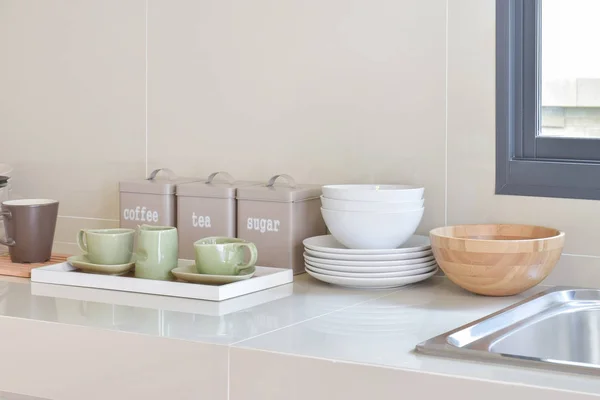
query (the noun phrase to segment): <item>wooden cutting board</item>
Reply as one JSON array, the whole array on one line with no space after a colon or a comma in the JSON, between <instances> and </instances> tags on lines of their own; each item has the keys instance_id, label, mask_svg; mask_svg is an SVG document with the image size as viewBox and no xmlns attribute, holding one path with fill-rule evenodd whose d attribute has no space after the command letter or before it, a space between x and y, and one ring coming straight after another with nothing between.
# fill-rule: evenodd
<instances>
[{"instance_id":1,"label":"wooden cutting board","mask_svg":"<svg viewBox=\"0 0 600 400\"><path fill-rule=\"evenodd\" d=\"M3 275L19 277L30 278L31 276L31 270L34 268L65 262L70 255L58 254L52 254L51 259L44 263L34 263L26 264L14 263L10 260L10 256L6 253L7 254L0 254L0 275Z\"/></svg>"}]
</instances>

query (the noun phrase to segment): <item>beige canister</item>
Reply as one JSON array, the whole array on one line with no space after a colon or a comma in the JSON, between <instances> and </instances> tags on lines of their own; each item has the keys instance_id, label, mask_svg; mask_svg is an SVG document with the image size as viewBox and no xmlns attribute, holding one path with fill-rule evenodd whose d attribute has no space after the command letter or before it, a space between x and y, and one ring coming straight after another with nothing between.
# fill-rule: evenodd
<instances>
[{"instance_id":1,"label":"beige canister","mask_svg":"<svg viewBox=\"0 0 600 400\"><path fill-rule=\"evenodd\" d=\"M176 227L176 188L178 184L187 183L200 180L199 178L188 178L178 177L170 169L162 168L153 171L147 179L120 182L120 227L134 229L141 225L168 226ZM165 173L166 177L158 176L161 172Z\"/></svg>"},{"instance_id":2,"label":"beige canister","mask_svg":"<svg viewBox=\"0 0 600 400\"><path fill-rule=\"evenodd\" d=\"M256 182L236 181L228 172L215 172L202 182L187 183L178 185L176 193L177 197L177 226L179 233L179 258L194 259L194 242L205 237L230 237L235 238L237 233L237 211L236 190L241 187L260 184Z\"/></svg>"},{"instance_id":3,"label":"beige canister","mask_svg":"<svg viewBox=\"0 0 600 400\"><path fill-rule=\"evenodd\" d=\"M293 269L294 273L304 272L303 249L302 241L309 237L326 234L326 227L320 212L320 205L321 185L297 184L290 175L275 175L266 184L237 188L237 237L254 243L258 249L258 261L257 265ZM284 182L277 182L280 178Z\"/></svg>"}]
</instances>

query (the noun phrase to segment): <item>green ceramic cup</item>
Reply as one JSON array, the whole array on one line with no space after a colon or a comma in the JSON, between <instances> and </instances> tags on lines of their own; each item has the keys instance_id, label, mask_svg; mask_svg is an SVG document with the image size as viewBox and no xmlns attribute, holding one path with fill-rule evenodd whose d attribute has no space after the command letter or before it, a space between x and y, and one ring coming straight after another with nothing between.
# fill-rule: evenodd
<instances>
[{"instance_id":1,"label":"green ceramic cup","mask_svg":"<svg viewBox=\"0 0 600 400\"><path fill-rule=\"evenodd\" d=\"M254 244L241 239L222 237L210 237L199 240L194 243L195 253L195 260L197 271L202 274L219 275L238 275L241 271L255 266L257 260L258 254L257 248ZM250 256L249 262L244 261L245 257L245 253L244 249L248 249Z\"/></svg>"},{"instance_id":2,"label":"green ceramic cup","mask_svg":"<svg viewBox=\"0 0 600 400\"><path fill-rule=\"evenodd\" d=\"M92 229L88 230L80 230L77 237L77 241L78 245L88 259L92 264L105 265L119 265L131 262L133 251L134 235L135 231L132 229Z\"/></svg>"},{"instance_id":3,"label":"green ceramic cup","mask_svg":"<svg viewBox=\"0 0 600 400\"><path fill-rule=\"evenodd\" d=\"M172 227L143 225L138 228L135 274L135 277L140 278L158 280L172 280L173 276L170 271L177 267L178 257L178 233L176 228Z\"/></svg>"}]
</instances>

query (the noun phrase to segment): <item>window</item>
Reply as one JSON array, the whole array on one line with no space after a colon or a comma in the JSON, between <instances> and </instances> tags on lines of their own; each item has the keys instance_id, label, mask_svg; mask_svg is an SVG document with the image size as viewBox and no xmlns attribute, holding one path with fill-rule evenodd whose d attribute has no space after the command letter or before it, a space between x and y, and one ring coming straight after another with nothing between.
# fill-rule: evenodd
<instances>
[{"instance_id":1,"label":"window","mask_svg":"<svg viewBox=\"0 0 600 400\"><path fill-rule=\"evenodd\" d=\"M502 194L594 199L600 199L600 55L596 44L600 36L600 24L596 21L600 11L600 0L497 0L496 55L496 112L497 144L496 193Z\"/></svg>"}]
</instances>

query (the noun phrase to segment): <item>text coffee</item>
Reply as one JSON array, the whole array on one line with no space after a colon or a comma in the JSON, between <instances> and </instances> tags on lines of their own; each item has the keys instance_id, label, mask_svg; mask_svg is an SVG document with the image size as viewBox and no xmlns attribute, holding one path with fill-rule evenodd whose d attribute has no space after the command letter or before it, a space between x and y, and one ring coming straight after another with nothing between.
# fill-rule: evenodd
<instances>
[{"instance_id":1,"label":"text coffee","mask_svg":"<svg viewBox=\"0 0 600 400\"><path fill-rule=\"evenodd\" d=\"M159 214L157 211L153 211L144 207L137 206L135 209L131 209L125 208L123 211L123 218L126 220L146 222L152 222L157 223L159 219Z\"/></svg>"}]
</instances>

